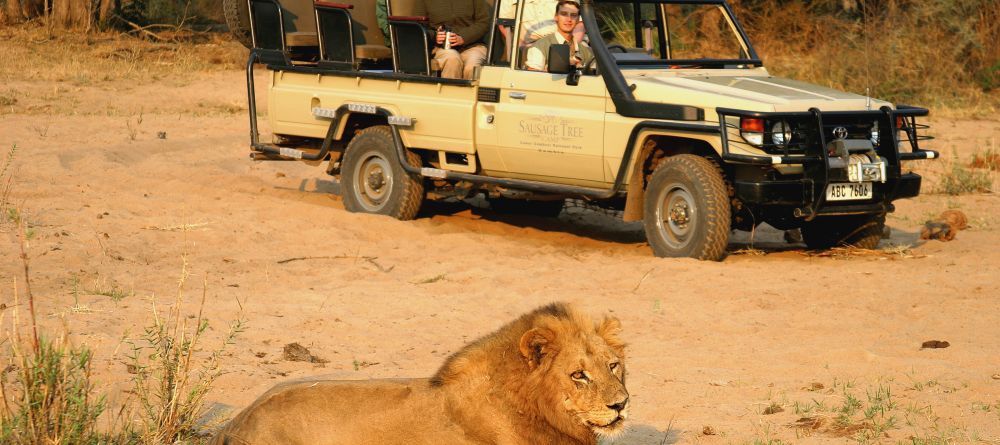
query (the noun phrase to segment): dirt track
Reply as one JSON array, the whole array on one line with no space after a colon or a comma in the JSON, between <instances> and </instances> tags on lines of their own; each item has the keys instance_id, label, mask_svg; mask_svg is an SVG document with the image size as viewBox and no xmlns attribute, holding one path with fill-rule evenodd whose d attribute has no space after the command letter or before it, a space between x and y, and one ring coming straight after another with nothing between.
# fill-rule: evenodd
<instances>
[{"instance_id":1,"label":"dirt track","mask_svg":"<svg viewBox=\"0 0 1000 445\"><path fill-rule=\"evenodd\" d=\"M764 229L752 239L738 234L730 248L734 253L722 263L653 259L638 227L589 210L571 209L556 220L498 215L475 203L429 204L418 221L406 222L344 212L337 186L320 168L292 162L256 164L249 161L242 72L225 70L180 85L165 81L126 89L24 80L7 85L23 94L18 104L0 113L0 149L17 144L14 198L23 205L34 233L30 245L32 285L44 324L56 330L64 319L78 341L97 350L96 376L115 401L126 386L121 338L138 335L151 318L151 296L163 307L172 306L185 253L188 276L184 312L195 313L203 282L207 283L209 342L217 341L242 304L248 327L222 363L226 370L209 399L238 408L279 380L319 375L350 379L430 375L450 352L530 308L556 300L572 301L595 313L610 312L622 319L630 345L628 362L634 422L619 444L786 442L837 443L856 440L857 425L865 425L863 408L839 428L835 420L849 393L869 407L876 389L891 388L893 424L878 440L910 443L910 437L1000 444L1000 200L994 193L953 197L933 194L901 203L888 221L893 234L879 255L808 255L800 245L785 245L778 231ZM1000 138L1000 122L936 120L936 147L963 160ZM949 207L965 210L973 226L949 244L916 239L923 221ZM0 239L0 283L22 282L14 231L6 224ZM298 342L329 362L321 365L281 360L282 345ZM12 307L11 285L0 286L7 331ZM948 349L920 349L924 340L948 340ZM937 176L944 168L920 167Z\"/></svg>"}]
</instances>

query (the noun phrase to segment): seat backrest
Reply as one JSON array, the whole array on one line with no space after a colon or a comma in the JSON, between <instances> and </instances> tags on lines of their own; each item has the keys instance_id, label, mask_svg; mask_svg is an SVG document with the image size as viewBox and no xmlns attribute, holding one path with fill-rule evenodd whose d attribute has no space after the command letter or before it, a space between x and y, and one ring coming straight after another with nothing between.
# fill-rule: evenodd
<instances>
[{"instance_id":1,"label":"seat backrest","mask_svg":"<svg viewBox=\"0 0 1000 445\"><path fill-rule=\"evenodd\" d=\"M270 65L281 65L285 66L291 64L285 41L285 35L281 7L277 0L250 0L250 13L251 31L255 57L258 62Z\"/></svg>"},{"instance_id":2,"label":"seat backrest","mask_svg":"<svg viewBox=\"0 0 1000 445\"><path fill-rule=\"evenodd\" d=\"M389 0L389 13L393 16L415 16L416 5L418 0Z\"/></svg>"},{"instance_id":3,"label":"seat backrest","mask_svg":"<svg viewBox=\"0 0 1000 445\"><path fill-rule=\"evenodd\" d=\"M375 2L380 0L338 0L336 2L355 6L351 11L354 27L354 39L356 45L372 44L373 45L384 45L386 36L383 36L381 29L378 25Z\"/></svg>"},{"instance_id":4,"label":"seat backrest","mask_svg":"<svg viewBox=\"0 0 1000 445\"><path fill-rule=\"evenodd\" d=\"M258 49L268 50L285 51L283 20L281 14L281 7L276 0L251 0L252 35L254 47Z\"/></svg>"},{"instance_id":5,"label":"seat backrest","mask_svg":"<svg viewBox=\"0 0 1000 445\"><path fill-rule=\"evenodd\" d=\"M319 63L321 67L336 69L353 69L355 61L354 46L352 35L352 17L349 9L340 7L339 4L334 4L322 2L315 2L315 11L319 34L318 34L320 46Z\"/></svg>"},{"instance_id":6,"label":"seat backrest","mask_svg":"<svg viewBox=\"0 0 1000 445\"><path fill-rule=\"evenodd\" d=\"M313 0L281 0L281 5L283 10L285 33L316 33L316 28L315 17L313 14Z\"/></svg>"}]
</instances>

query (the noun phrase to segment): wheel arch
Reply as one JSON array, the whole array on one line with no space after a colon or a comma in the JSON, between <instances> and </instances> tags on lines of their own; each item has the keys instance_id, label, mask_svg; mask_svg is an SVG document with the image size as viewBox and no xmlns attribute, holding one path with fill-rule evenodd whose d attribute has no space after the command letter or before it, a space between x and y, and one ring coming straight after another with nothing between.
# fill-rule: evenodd
<instances>
[{"instance_id":1,"label":"wheel arch","mask_svg":"<svg viewBox=\"0 0 1000 445\"><path fill-rule=\"evenodd\" d=\"M682 154L691 154L708 158L717 164L720 168L724 165L720 155L718 130L717 126L697 126L690 124L681 124L682 131L641 123L634 128L632 140L637 144L635 148L636 156L632 164L626 191L627 195L623 218L625 222L637 221L643 219L643 202L649 176L661 159Z\"/></svg>"}]
</instances>

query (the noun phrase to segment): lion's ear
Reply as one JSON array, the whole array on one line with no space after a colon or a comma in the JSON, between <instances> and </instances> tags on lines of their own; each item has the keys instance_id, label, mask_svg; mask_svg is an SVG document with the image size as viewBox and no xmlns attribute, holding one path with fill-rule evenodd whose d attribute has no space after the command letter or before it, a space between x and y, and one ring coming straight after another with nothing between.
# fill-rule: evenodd
<instances>
[{"instance_id":1,"label":"lion's ear","mask_svg":"<svg viewBox=\"0 0 1000 445\"><path fill-rule=\"evenodd\" d=\"M522 355L527 358L532 367L538 366L543 358L555 352L555 336L554 332L546 328L534 328L524 333L521 338L519 344L519 348Z\"/></svg>"},{"instance_id":2,"label":"lion's ear","mask_svg":"<svg viewBox=\"0 0 1000 445\"><path fill-rule=\"evenodd\" d=\"M622 331L621 321L614 317L606 316L598 327L597 332L612 349L620 356L624 356L625 343L621 340L619 336Z\"/></svg>"}]
</instances>

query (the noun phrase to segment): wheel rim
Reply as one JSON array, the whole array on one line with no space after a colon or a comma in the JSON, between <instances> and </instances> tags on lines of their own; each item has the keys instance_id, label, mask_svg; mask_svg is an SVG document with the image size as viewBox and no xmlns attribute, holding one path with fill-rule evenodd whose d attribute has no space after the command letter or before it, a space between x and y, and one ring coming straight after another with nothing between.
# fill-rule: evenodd
<instances>
[{"instance_id":1,"label":"wheel rim","mask_svg":"<svg viewBox=\"0 0 1000 445\"><path fill-rule=\"evenodd\" d=\"M354 172L354 187L359 204L367 211L376 212L384 208L391 193L393 182L393 176L390 164L381 154L374 152L368 152L362 156L362 160L357 165Z\"/></svg>"},{"instance_id":2,"label":"wheel rim","mask_svg":"<svg viewBox=\"0 0 1000 445\"><path fill-rule=\"evenodd\" d=\"M664 188L657 200L656 219L656 225L661 239L672 249L681 249L690 243L697 228L697 208L693 195L683 185L674 183Z\"/></svg>"}]
</instances>

